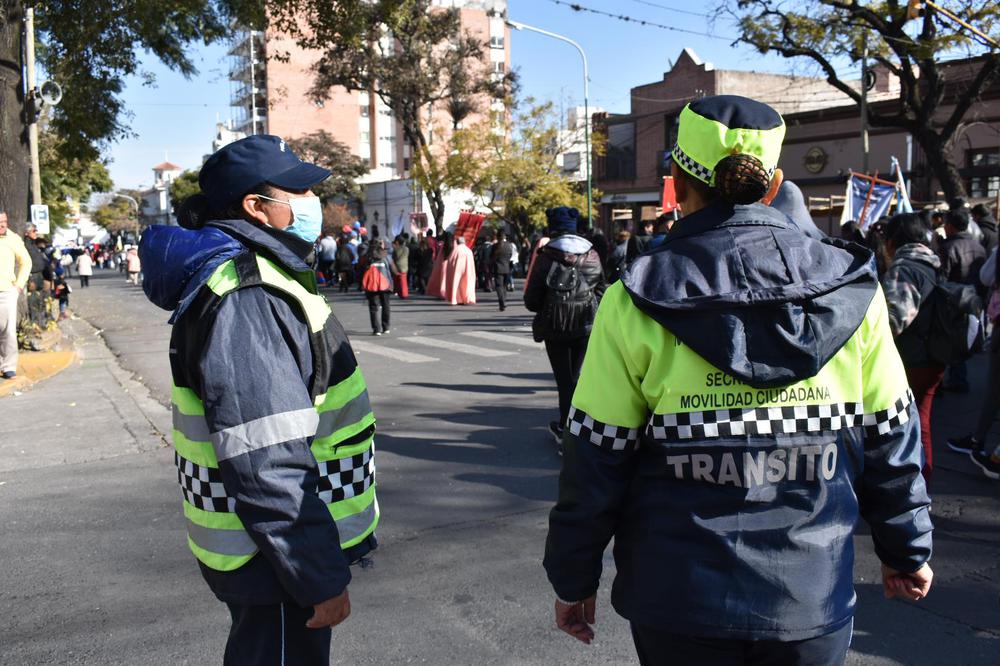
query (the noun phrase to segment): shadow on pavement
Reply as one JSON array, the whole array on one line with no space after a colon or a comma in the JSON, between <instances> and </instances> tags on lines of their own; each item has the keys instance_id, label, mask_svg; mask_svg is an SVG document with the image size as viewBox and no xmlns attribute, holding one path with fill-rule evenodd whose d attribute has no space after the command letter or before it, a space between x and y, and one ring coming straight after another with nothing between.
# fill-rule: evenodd
<instances>
[{"instance_id":1,"label":"shadow on pavement","mask_svg":"<svg viewBox=\"0 0 1000 666\"><path fill-rule=\"evenodd\" d=\"M415 387L435 389L455 391L466 393L479 393L491 395L532 395L542 391L549 391L549 388L510 386L494 386L471 384L445 384L425 382L406 382L399 385L403 387Z\"/></svg>"}]
</instances>

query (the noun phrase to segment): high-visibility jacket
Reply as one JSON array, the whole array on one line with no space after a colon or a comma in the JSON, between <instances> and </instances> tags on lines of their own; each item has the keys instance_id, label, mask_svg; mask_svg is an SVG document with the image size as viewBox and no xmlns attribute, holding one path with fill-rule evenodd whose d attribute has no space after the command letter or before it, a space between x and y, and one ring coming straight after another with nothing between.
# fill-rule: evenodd
<instances>
[{"instance_id":1,"label":"high-visibility jacket","mask_svg":"<svg viewBox=\"0 0 1000 666\"><path fill-rule=\"evenodd\" d=\"M931 556L929 501L923 479L919 419L889 327L886 304L876 278L871 253L859 246L807 238L780 213L763 205L728 207L716 204L684 218L658 248L637 259L621 280L606 291L597 315L566 430L559 500L551 515L544 565L557 595L568 602L587 598L598 590L605 546L613 539L617 573L612 591L613 607L631 622L679 634L750 640L803 640L834 631L852 621L855 599L852 576L855 526L860 516L869 523L877 555L890 567L910 573Z\"/></svg>"},{"instance_id":2,"label":"high-visibility jacket","mask_svg":"<svg viewBox=\"0 0 1000 666\"><path fill-rule=\"evenodd\" d=\"M203 294L192 307L198 311L199 327L211 327L211 316L223 299L236 290L262 285L280 291L300 307L310 329L314 363L314 379L310 389L315 405L314 414L284 413L261 419L236 430L211 433L205 419L205 407L195 388L186 384L183 374L175 371L172 398L175 456L188 533L188 544L195 556L206 566L219 571L232 571L246 564L257 552L257 547L245 530L236 512L236 499L228 495L219 469L219 458L238 454L246 444L248 430L252 429L257 437L267 437L280 442L284 432L297 429L296 419L316 423L311 447L320 471L319 495L335 521L343 550L360 542L373 532L379 520L373 452L374 418L360 367L335 384L330 384L331 369L324 361L333 357L326 325L332 314L325 298L315 294L271 261L253 253L244 253L218 267L206 283Z\"/></svg>"}]
</instances>

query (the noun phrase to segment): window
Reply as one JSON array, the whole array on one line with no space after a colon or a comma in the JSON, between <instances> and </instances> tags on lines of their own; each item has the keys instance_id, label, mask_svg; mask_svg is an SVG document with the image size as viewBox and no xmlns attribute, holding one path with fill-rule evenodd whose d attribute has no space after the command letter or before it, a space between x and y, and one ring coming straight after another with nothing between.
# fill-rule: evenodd
<instances>
[{"instance_id":1,"label":"window","mask_svg":"<svg viewBox=\"0 0 1000 666\"><path fill-rule=\"evenodd\" d=\"M501 73L501 74L505 72L505 62L501 61L497 62L492 63L493 68L493 72L497 73Z\"/></svg>"},{"instance_id":2,"label":"window","mask_svg":"<svg viewBox=\"0 0 1000 666\"><path fill-rule=\"evenodd\" d=\"M361 131L359 138L361 145L370 145L370 131Z\"/></svg>"},{"instance_id":3,"label":"window","mask_svg":"<svg viewBox=\"0 0 1000 666\"><path fill-rule=\"evenodd\" d=\"M496 49L504 49L504 36L492 36L490 39L490 47Z\"/></svg>"},{"instance_id":4,"label":"window","mask_svg":"<svg viewBox=\"0 0 1000 666\"><path fill-rule=\"evenodd\" d=\"M634 180L636 171L635 160L635 125L633 121L624 123L610 124L607 127L607 142L606 153L603 157L604 167L603 178L610 180Z\"/></svg>"},{"instance_id":5,"label":"window","mask_svg":"<svg viewBox=\"0 0 1000 666\"><path fill-rule=\"evenodd\" d=\"M370 109L369 105L365 104L366 105L360 105L360 113L361 117L366 118L370 117Z\"/></svg>"},{"instance_id":6,"label":"window","mask_svg":"<svg viewBox=\"0 0 1000 666\"><path fill-rule=\"evenodd\" d=\"M967 155L967 164L969 168L970 176L968 183L968 195L973 198L995 198L1000 192L1000 148L968 150Z\"/></svg>"}]
</instances>

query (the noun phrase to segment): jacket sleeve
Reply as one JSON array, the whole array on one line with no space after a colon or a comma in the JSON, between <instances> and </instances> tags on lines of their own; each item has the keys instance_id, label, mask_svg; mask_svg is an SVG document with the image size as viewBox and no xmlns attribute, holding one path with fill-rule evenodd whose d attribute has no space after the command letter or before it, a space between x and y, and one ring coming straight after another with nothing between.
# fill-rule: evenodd
<instances>
[{"instance_id":1,"label":"jacket sleeve","mask_svg":"<svg viewBox=\"0 0 1000 666\"><path fill-rule=\"evenodd\" d=\"M900 263L894 263L888 268L882 282L888 309L887 313L890 330L893 336L898 336L911 324L918 314L922 300L922 295L912 271Z\"/></svg>"},{"instance_id":2,"label":"jacket sleeve","mask_svg":"<svg viewBox=\"0 0 1000 666\"><path fill-rule=\"evenodd\" d=\"M989 253L988 258L979 270L979 281L982 286L989 288L994 287L996 275L997 247L994 247Z\"/></svg>"},{"instance_id":3,"label":"jacket sleeve","mask_svg":"<svg viewBox=\"0 0 1000 666\"><path fill-rule=\"evenodd\" d=\"M638 438L648 418L648 408L640 387L646 364L636 360L631 352L623 323L623 310L633 307L620 283L609 290L599 307L563 441L564 450L558 501L550 514L544 561L546 572L557 596L564 601L578 601L593 595L599 586L604 551L612 537L636 466Z\"/></svg>"},{"instance_id":4,"label":"jacket sleeve","mask_svg":"<svg viewBox=\"0 0 1000 666\"><path fill-rule=\"evenodd\" d=\"M306 322L282 299L258 287L231 293L222 303L199 364L206 418L227 494L236 500L236 512L259 550L274 569L283 587L301 607L311 606L340 594L350 581L348 564L342 551L336 524L317 492L319 473L310 445L319 421L307 384L313 368Z\"/></svg>"},{"instance_id":5,"label":"jacket sleeve","mask_svg":"<svg viewBox=\"0 0 1000 666\"><path fill-rule=\"evenodd\" d=\"M524 305L530 312L539 312L544 305L546 288L545 283L552 260L548 254L540 249L530 270L524 293Z\"/></svg>"},{"instance_id":6,"label":"jacket sleeve","mask_svg":"<svg viewBox=\"0 0 1000 666\"><path fill-rule=\"evenodd\" d=\"M904 369L892 339L884 297L879 290L864 322L866 337L862 371L864 418L864 465L858 493L861 514L870 526L876 553L883 563L901 572L914 572L930 559L932 550L932 526L929 513L930 501L921 471L924 460L917 406L909 391Z\"/></svg>"},{"instance_id":7,"label":"jacket sleeve","mask_svg":"<svg viewBox=\"0 0 1000 666\"><path fill-rule=\"evenodd\" d=\"M22 290L26 287L32 267L32 258L20 237L16 237L18 242L15 242L14 255L15 253L15 278L14 283L16 287Z\"/></svg>"}]
</instances>

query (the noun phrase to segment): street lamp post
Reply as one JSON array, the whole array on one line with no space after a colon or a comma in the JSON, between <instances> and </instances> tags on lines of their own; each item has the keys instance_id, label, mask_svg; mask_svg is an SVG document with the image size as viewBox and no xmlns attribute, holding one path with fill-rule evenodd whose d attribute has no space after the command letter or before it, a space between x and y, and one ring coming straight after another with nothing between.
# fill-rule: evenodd
<instances>
[{"instance_id":1,"label":"street lamp post","mask_svg":"<svg viewBox=\"0 0 1000 666\"><path fill-rule=\"evenodd\" d=\"M551 37L570 44L578 50L583 60L584 78L585 135L586 164L587 176L587 216L589 226L593 225L592 215L593 211L592 190L591 155L590 128L591 119L589 112L589 73L587 57L582 47L575 41L562 35L512 20L506 20L506 25L515 30L525 30Z\"/></svg>"}]
</instances>

